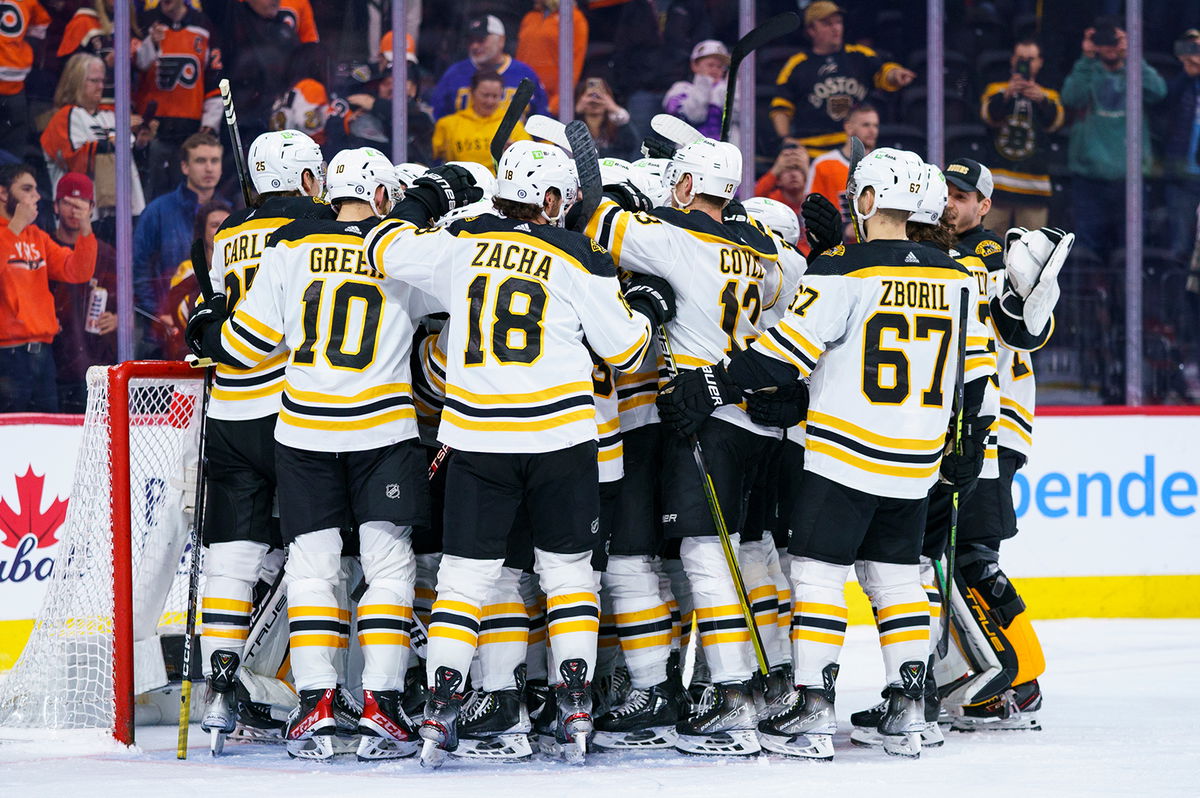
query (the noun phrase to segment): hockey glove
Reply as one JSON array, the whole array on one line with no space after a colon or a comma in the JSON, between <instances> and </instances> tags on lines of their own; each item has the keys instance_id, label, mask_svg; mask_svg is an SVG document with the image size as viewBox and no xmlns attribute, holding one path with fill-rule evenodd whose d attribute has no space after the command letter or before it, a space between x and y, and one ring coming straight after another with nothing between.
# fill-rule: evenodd
<instances>
[{"instance_id":1,"label":"hockey glove","mask_svg":"<svg viewBox=\"0 0 1200 798\"><path fill-rule=\"evenodd\" d=\"M413 185L406 190L405 200L412 200L420 204L427 213L428 220L436 219L451 211L480 200L483 195L482 189L477 186L471 173L463 167L456 165L446 165L432 169L414 181Z\"/></svg>"},{"instance_id":2,"label":"hockey glove","mask_svg":"<svg viewBox=\"0 0 1200 798\"><path fill-rule=\"evenodd\" d=\"M649 158L659 158L672 160L678 148L677 144L655 133L650 133L643 141L641 148L644 157Z\"/></svg>"},{"instance_id":3,"label":"hockey glove","mask_svg":"<svg viewBox=\"0 0 1200 798\"><path fill-rule=\"evenodd\" d=\"M676 311L676 299L674 291L666 280L652 275L634 275L626 285L624 291L625 299L632 309L646 316L654 328L664 324L674 318Z\"/></svg>"},{"instance_id":4,"label":"hockey glove","mask_svg":"<svg viewBox=\"0 0 1200 798\"><path fill-rule=\"evenodd\" d=\"M805 226L805 235L813 253L817 254L843 243L843 221L839 209L821 194L813 193L808 195L802 204L801 211Z\"/></svg>"},{"instance_id":5,"label":"hockey glove","mask_svg":"<svg viewBox=\"0 0 1200 798\"><path fill-rule=\"evenodd\" d=\"M964 492L978 478L983 466L989 427L996 418L992 416L983 416L964 419L961 443L961 453L955 453L952 439L948 441L948 450L943 456L939 469L939 480L944 490Z\"/></svg>"},{"instance_id":6,"label":"hockey glove","mask_svg":"<svg viewBox=\"0 0 1200 798\"><path fill-rule=\"evenodd\" d=\"M208 357L216 359L220 346L212 337L218 336L221 325L228 316L226 295L222 293L215 293L211 301L199 304L193 311L188 320L185 330L185 341L193 353L200 358Z\"/></svg>"},{"instance_id":7,"label":"hockey glove","mask_svg":"<svg viewBox=\"0 0 1200 798\"><path fill-rule=\"evenodd\" d=\"M662 388L656 402L661 419L683 435L688 436L696 433L712 413L720 406L741 402L744 393L733 381L721 364L683 371Z\"/></svg>"},{"instance_id":8,"label":"hockey glove","mask_svg":"<svg viewBox=\"0 0 1200 798\"><path fill-rule=\"evenodd\" d=\"M610 184L603 187L604 195L619 205L622 210L633 212L645 212L652 209L653 203L643 192L630 182L624 181L618 184Z\"/></svg>"},{"instance_id":9,"label":"hockey glove","mask_svg":"<svg viewBox=\"0 0 1200 798\"><path fill-rule=\"evenodd\" d=\"M761 391L749 394L746 399L748 413L752 421L760 425L785 429L794 427L806 418L809 400L809 390L806 382L798 380L771 392Z\"/></svg>"}]
</instances>

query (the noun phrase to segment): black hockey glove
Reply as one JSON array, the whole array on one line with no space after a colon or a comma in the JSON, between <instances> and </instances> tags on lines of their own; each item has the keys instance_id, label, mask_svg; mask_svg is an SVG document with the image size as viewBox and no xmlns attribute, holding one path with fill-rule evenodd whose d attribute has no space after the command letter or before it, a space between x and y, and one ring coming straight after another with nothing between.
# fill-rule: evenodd
<instances>
[{"instance_id":1,"label":"black hockey glove","mask_svg":"<svg viewBox=\"0 0 1200 798\"><path fill-rule=\"evenodd\" d=\"M943 455L939 470L939 482L945 491L965 491L978 478L983 466L989 428L994 419L991 415L964 419L961 453L954 453L951 439L948 452Z\"/></svg>"},{"instance_id":2,"label":"black hockey glove","mask_svg":"<svg viewBox=\"0 0 1200 798\"><path fill-rule=\"evenodd\" d=\"M445 165L431 170L415 180L405 193L405 201L412 200L420 204L427 213L426 222L440 217L451 211L482 199L483 191L476 184L470 172L463 167L455 165ZM398 215L394 211L392 215L412 221L407 214ZM402 201L397 207L397 211L406 203Z\"/></svg>"},{"instance_id":3,"label":"black hockey glove","mask_svg":"<svg viewBox=\"0 0 1200 798\"><path fill-rule=\"evenodd\" d=\"M685 436L695 434L714 411L723 405L739 403L743 397L743 392L733 381L721 364L682 372L661 389L656 402L661 419Z\"/></svg>"},{"instance_id":4,"label":"black hockey glove","mask_svg":"<svg viewBox=\"0 0 1200 798\"><path fill-rule=\"evenodd\" d=\"M805 236L811 246L813 257L830 248L843 243L843 223L840 210L822 195L813 192L807 196L802 204L801 211L805 225Z\"/></svg>"},{"instance_id":5,"label":"black hockey glove","mask_svg":"<svg viewBox=\"0 0 1200 798\"><path fill-rule=\"evenodd\" d=\"M728 202L722 212L722 220L726 223L734 222L749 223L749 216L742 203L735 198Z\"/></svg>"},{"instance_id":6,"label":"black hockey glove","mask_svg":"<svg viewBox=\"0 0 1200 798\"><path fill-rule=\"evenodd\" d=\"M624 296L631 308L647 317L654 328L673 319L676 313L676 299L674 291L666 280L652 275L634 275L624 288Z\"/></svg>"},{"instance_id":7,"label":"black hockey glove","mask_svg":"<svg viewBox=\"0 0 1200 798\"><path fill-rule=\"evenodd\" d=\"M222 293L215 293L211 301L199 304L193 311L188 320L185 330L185 341L196 357L217 359L219 348L219 331L222 324L228 316L226 295Z\"/></svg>"},{"instance_id":8,"label":"black hockey glove","mask_svg":"<svg viewBox=\"0 0 1200 798\"><path fill-rule=\"evenodd\" d=\"M806 418L809 401L809 390L806 382L799 379L772 392L760 391L747 395L747 409L751 420L760 425L785 429L791 428Z\"/></svg>"},{"instance_id":9,"label":"black hockey glove","mask_svg":"<svg viewBox=\"0 0 1200 798\"><path fill-rule=\"evenodd\" d=\"M660 136L656 133L651 133L644 138L641 148L644 157L651 158L660 158L669 160L673 158L678 149L678 145L664 137Z\"/></svg>"},{"instance_id":10,"label":"black hockey glove","mask_svg":"<svg viewBox=\"0 0 1200 798\"><path fill-rule=\"evenodd\" d=\"M653 203L643 192L630 182L626 181L617 184L610 184L603 187L604 195L618 204L622 210L633 212L645 212L651 210Z\"/></svg>"}]
</instances>

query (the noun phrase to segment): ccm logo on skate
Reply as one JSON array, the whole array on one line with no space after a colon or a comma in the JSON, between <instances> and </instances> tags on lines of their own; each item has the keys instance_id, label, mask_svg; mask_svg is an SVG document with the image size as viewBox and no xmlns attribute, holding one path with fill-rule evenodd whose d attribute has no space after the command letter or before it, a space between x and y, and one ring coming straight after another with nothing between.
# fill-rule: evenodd
<instances>
[{"instance_id":1,"label":"ccm logo on skate","mask_svg":"<svg viewBox=\"0 0 1200 798\"><path fill-rule=\"evenodd\" d=\"M1018 471L1013 480L1015 512L1018 517L1024 516L1033 504L1039 514L1049 518L1060 518L1072 513L1079 517L1110 517L1114 515L1114 499L1119 514L1127 517L1154 516L1161 512L1168 516L1184 517L1196 514L1196 498L1200 493L1200 486L1194 474L1182 471L1173 472L1158 480L1155 455L1144 455L1141 471L1129 471L1120 476L1104 472L1067 474L1060 472L1046 472L1031 486L1029 479Z\"/></svg>"}]
</instances>

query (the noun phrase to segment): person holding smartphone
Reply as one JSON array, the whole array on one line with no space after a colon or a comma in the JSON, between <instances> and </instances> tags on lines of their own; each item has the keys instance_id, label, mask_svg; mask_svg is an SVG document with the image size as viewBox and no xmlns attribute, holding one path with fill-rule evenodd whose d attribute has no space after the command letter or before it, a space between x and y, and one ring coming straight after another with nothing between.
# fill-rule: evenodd
<instances>
[{"instance_id":1,"label":"person holding smartphone","mask_svg":"<svg viewBox=\"0 0 1200 798\"><path fill-rule=\"evenodd\" d=\"M1038 76L1043 64L1041 46L1036 39L1026 38L1015 44L1010 60L1011 71L1010 80L988 84L981 96L981 113L983 121L990 127L997 158L993 160L995 183L990 223L994 229L1003 231L1015 225L1035 229L1046 226L1048 219L1048 205L1052 192L1052 184L1048 173L1046 147L1048 136L1062 126L1064 119L1063 105L1057 91L1038 84Z\"/></svg>"},{"instance_id":2,"label":"person holding smartphone","mask_svg":"<svg viewBox=\"0 0 1200 798\"><path fill-rule=\"evenodd\" d=\"M589 77L577 85L575 93L576 115L586 123L596 144L600 158L618 158L631 161L640 157L640 138L635 128L631 125L629 112L615 101L611 87L603 78Z\"/></svg>"},{"instance_id":3,"label":"person holding smartphone","mask_svg":"<svg viewBox=\"0 0 1200 798\"><path fill-rule=\"evenodd\" d=\"M707 137L720 139L721 120L727 89L727 73L730 62L730 53L722 42L715 40L704 40L695 45L691 54L690 64L693 75L691 81L678 81L668 90L663 100L663 107L666 112L685 120Z\"/></svg>"}]
</instances>

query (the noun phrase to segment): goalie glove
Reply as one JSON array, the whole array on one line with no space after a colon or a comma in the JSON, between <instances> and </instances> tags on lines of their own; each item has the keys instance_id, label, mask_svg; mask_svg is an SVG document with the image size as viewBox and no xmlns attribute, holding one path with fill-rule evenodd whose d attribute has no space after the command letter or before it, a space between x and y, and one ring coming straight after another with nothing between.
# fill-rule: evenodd
<instances>
[{"instance_id":1,"label":"goalie glove","mask_svg":"<svg viewBox=\"0 0 1200 798\"><path fill-rule=\"evenodd\" d=\"M1057 278L1073 245L1075 235L1059 229L1047 227L1031 231L1024 228L1013 228L1006 233L1005 264L1005 285L1000 305L1008 315L1020 315L1028 331L1036 336L1046 329L1060 294Z\"/></svg>"},{"instance_id":2,"label":"goalie glove","mask_svg":"<svg viewBox=\"0 0 1200 798\"><path fill-rule=\"evenodd\" d=\"M689 436L697 432L712 413L719 407L740 402L744 394L721 364L683 371L662 388L656 402L661 419L683 435Z\"/></svg>"},{"instance_id":3,"label":"goalie glove","mask_svg":"<svg viewBox=\"0 0 1200 798\"><path fill-rule=\"evenodd\" d=\"M805 226L805 235L815 256L843 242L842 228L843 222L840 211L823 195L814 193L808 195L802 204L801 211Z\"/></svg>"},{"instance_id":4,"label":"goalie glove","mask_svg":"<svg viewBox=\"0 0 1200 798\"><path fill-rule=\"evenodd\" d=\"M986 442L994 416L983 416L964 419L961 442L961 452L955 452L952 436L947 442L947 450L943 455L939 469L939 481L943 488L949 491L965 491L978 477L982 470L986 449Z\"/></svg>"}]
</instances>

